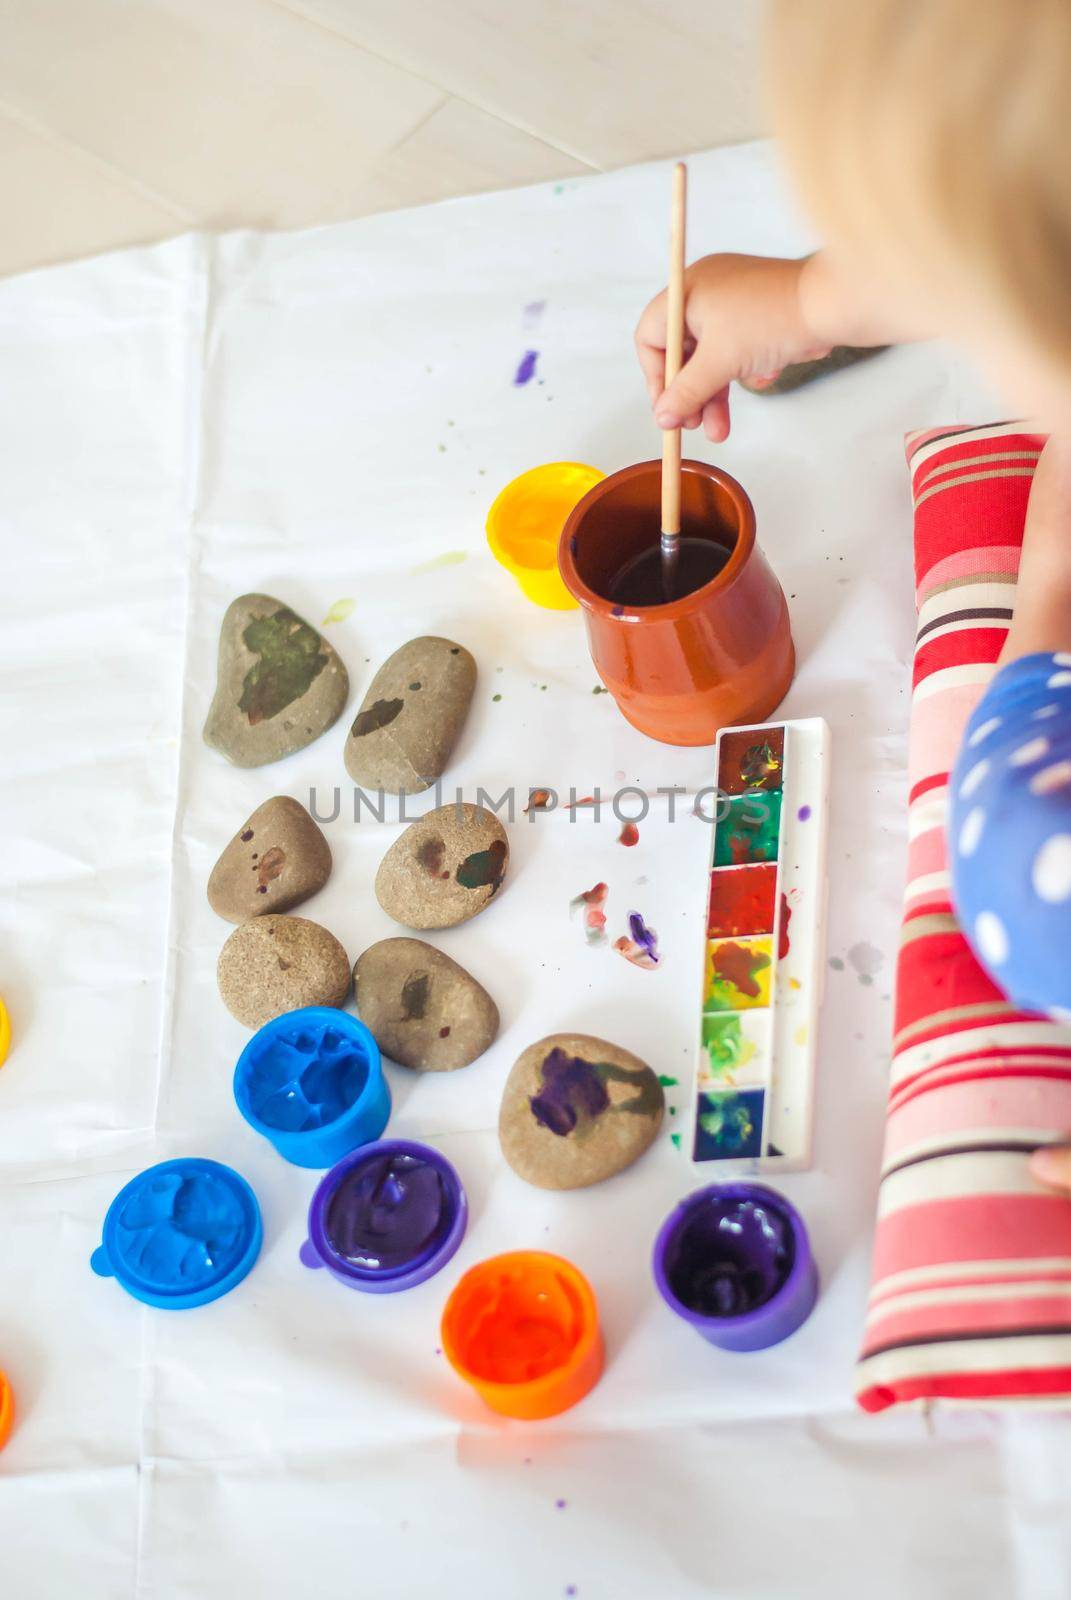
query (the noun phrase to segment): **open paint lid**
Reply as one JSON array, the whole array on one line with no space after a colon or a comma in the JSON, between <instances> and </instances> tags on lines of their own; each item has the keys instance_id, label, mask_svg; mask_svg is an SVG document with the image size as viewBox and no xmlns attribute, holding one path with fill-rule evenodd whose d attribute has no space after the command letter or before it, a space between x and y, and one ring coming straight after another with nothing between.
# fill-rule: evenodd
<instances>
[{"instance_id":1,"label":"open paint lid","mask_svg":"<svg viewBox=\"0 0 1071 1600\"><path fill-rule=\"evenodd\" d=\"M515 478L500 491L487 514L486 529L488 543L496 561L515 577L526 597L541 607L551 609L574 609L577 603L564 584L558 568L557 553L563 526L574 506L606 475L599 469L577 462L551 462L534 467Z\"/></svg>"},{"instance_id":2,"label":"open paint lid","mask_svg":"<svg viewBox=\"0 0 1071 1600\"><path fill-rule=\"evenodd\" d=\"M204 1304L225 1295L246 1276L257 1259L263 1238L259 1206L250 1185L233 1169L205 1158L178 1158L150 1167L129 1182L114 1199L105 1217L102 1245L91 1255L91 1268L102 1277L114 1276L134 1299L164 1309L185 1309Z\"/></svg>"}]
</instances>

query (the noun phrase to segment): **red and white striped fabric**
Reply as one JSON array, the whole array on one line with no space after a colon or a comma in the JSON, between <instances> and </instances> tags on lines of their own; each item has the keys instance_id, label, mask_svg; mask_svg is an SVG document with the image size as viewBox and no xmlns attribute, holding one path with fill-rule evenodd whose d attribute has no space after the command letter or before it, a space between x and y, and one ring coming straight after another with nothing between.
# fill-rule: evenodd
<instances>
[{"instance_id":1,"label":"red and white striped fabric","mask_svg":"<svg viewBox=\"0 0 1071 1600\"><path fill-rule=\"evenodd\" d=\"M1011 1006L976 962L952 915L944 830L948 780L965 724L990 679L1010 621L1029 487L1043 439L1012 424L918 432L906 440L914 500L918 627L910 740L908 877L897 984L894 1050L870 1299L857 1380L857 1401L867 1410L939 1398L980 1403L1018 1399L1071 1402L1071 1202L1033 1183L1028 1157L1035 1145L1071 1131L1071 1030Z\"/></svg>"}]
</instances>

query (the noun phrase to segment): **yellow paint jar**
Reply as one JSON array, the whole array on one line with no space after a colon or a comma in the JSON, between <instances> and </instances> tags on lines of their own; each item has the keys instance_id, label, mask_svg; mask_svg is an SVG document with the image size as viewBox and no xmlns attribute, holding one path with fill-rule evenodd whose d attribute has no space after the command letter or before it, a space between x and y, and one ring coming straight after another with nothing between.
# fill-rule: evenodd
<instances>
[{"instance_id":1,"label":"yellow paint jar","mask_svg":"<svg viewBox=\"0 0 1071 1600\"><path fill-rule=\"evenodd\" d=\"M557 551L563 525L576 504L606 475L600 469L576 462L552 462L531 469L516 477L500 492L488 512L486 530L489 546L497 561L516 578L526 598L547 609L573 609L578 604L566 588L558 570Z\"/></svg>"}]
</instances>

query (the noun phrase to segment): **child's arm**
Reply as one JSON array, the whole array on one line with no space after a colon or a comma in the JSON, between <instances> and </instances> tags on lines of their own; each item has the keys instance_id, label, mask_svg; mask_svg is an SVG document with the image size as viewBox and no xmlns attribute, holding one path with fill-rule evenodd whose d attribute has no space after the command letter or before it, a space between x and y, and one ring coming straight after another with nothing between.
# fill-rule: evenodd
<instances>
[{"instance_id":1,"label":"child's arm","mask_svg":"<svg viewBox=\"0 0 1071 1600\"><path fill-rule=\"evenodd\" d=\"M1028 654L1071 650L1071 441L1053 435L1044 446L1031 485L1012 623L1000 659L1001 665Z\"/></svg>"},{"instance_id":2,"label":"child's arm","mask_svg":"<svg viewBox=\"0 0 1071 1600\"><path fill-rule=\"evenodd\" d=\"M658 425L665 428L701 426L712 441L723 441L729 433L728 384L734 380L772 380L784 366L824 355L836 344L877 345L921 336L905 330L871 292L854 283L826 250L799 261L721 253L702 258L687 269L685 277L686 363L670 389L664 391L666 292L653 299L641 317L634 338Z\"/></svg>"}]
</instances>

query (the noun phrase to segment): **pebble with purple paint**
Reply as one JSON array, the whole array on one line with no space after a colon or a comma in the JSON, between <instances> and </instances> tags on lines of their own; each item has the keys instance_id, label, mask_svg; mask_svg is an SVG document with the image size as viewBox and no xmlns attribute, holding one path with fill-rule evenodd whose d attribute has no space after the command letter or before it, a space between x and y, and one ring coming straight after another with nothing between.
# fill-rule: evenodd
<instances>
[{"instance_id":1,"label":"pebble with purple paint","mask_svg":"<svg viewBox=\"0 0 1071 1600\"><path fill-rule=\"evenodd\" d=\"M538 1041L521 1054L507 1078L500 1111L499 1138L505 1160L520 1177L539 1188L563 1190L589 1186L625 1169L638 1159L656 1138L664 1116L664 1092L657 1076L648 1065L624 1048L594 1036L555 1034Z\"/></svg>"}]
</instances>

